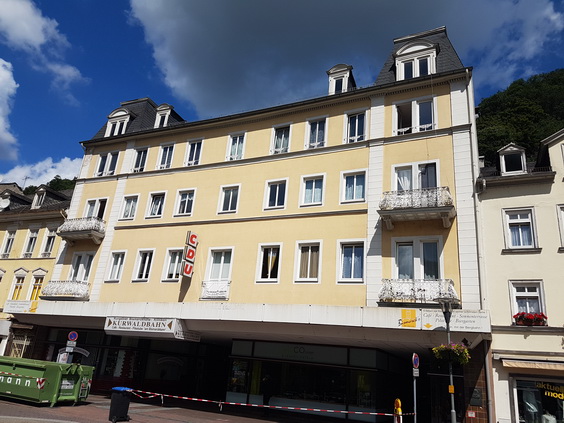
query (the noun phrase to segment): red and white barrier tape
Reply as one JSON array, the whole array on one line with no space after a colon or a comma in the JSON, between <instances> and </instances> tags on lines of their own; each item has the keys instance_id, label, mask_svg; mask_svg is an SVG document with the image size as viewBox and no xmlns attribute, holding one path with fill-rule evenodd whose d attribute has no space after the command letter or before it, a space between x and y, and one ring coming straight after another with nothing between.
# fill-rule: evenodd
<instances>
[{"instance_id":1,"label":"red and white barrier tape","mask_svg":"<svg viewBox=\"0 0 564 423\"><path fill-rule=\"evenodd\" d=\"M164 394L131 389L130 392L134 395L142 399L146 399L160 397L163 404L164 400L164 397L210 403L217 403L221 411L223 405L232 405L247 406L261 408L277 409L299 411L309 411L342 414L367 415L378 416L389 416L393 417L399 415L392 413L383 413L371 412L355 411L339 410L314 408L283 406L267 405L242 403L234 402L210 400L204 399L181 396ZM399 416L410 416L415 415L415 413L403 413ZM144 394L149 396L143 396L139 394Z\"/></svg>"}]
</instances>

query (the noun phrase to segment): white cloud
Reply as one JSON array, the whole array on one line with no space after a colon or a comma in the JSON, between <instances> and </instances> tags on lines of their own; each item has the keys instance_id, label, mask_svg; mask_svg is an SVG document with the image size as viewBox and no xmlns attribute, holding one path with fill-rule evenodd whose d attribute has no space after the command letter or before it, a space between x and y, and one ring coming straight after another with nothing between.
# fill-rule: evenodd
<instances>
[{"instance_id":1,"label":"white cloud","mask_svg":"<svg viewBox=\"0 0 564 423\"><path fill-rule=\"evenodd\" d=\"M551 0L477 0L470 2L459 0L446 0L377 2L372 0L345 2L340 0L267 2L263 0L247 0L243 2L220 0L209 2L194 0L130 0L132 18L143 26L146 40L153 48L153 56L166 84L178 98L191 103L201 118L269 106L325 94L327 89L326 70L339 62L354 65L355 77L359 85L368 85L374 81L392 47L392 38L446 25L450 37L465 65L475 67L479 83L501 90L514 79L528 75L537 69L534 62L547 53L544 49L551 40L562 38L564 16L556 11Z\"/></svg>"},{"instance_id":2,"label":"white cloud","mask_svg":"<svg viewBox=\"0 0 564 423\"><path fill-rule=\"evenodd\" d=\"M12 101L18 87L18 85L14 79L12 65L6 61L0 58L0 158L8 160L13 160L17 159L18 153L17 141L15 137L10 131L10 126L9 117L12 107Z\"/></svg>"},{"instance_id":3,"label":"white cloud","mask_svg":"<svg viewBox=\"0 0 564 423\"><path fill-rule=\"evenodd\" d=\"M30 0L3 0L0 9L0 40L11 49L25 51L28 55L34 69L50 74L52 79L51 89L61 95L64 100L71 104L76 104L77 100L71 95L70 86L76 83L85 83L89 80L82 76L79 70L75 67L65 63L62 59L63 51L70 46L66 36L58 31L58 24L56 20L43 16L41 10Z\"/></svg>"},{"instance_id":4,"label":"white cloud","mask_svg":"<svg viewBox=\"0 0 564 423\"><path fill-rule=\"evenodd\" d=\"M55 163L51 157L34 164L24 165L19 165L0 176L0 180L5 183L10 182L14 182L23 188L30 185L39 185L47 183L57 175L64 179L72 179L78 176L83 158L64 158Z\"/></svg>"}]
</instances>

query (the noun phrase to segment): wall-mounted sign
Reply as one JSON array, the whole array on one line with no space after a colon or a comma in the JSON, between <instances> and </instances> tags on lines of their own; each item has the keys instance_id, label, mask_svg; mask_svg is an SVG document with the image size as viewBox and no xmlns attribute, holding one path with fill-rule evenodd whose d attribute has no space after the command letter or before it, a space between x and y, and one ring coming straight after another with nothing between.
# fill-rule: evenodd
<instances>
[{"instance_id":1,"label":"wall-mounted sign","mask_svg":"<svg viewBox=\"0 0 564 423\"><path fill-rule=\"evenodd\" d=\"M182 266L183 270L182 275L188 277L192 277L194 269L194 264L196 252L196 248L198 243L198 235L188 230L186 240L186 245L184 249L183 261Z\"/></svg>"},{"instance_id":2,"label":"wall-mounted sign","mask_svg":"<svg viewBox=\"0 0 564 423\"><path fill-rule=\"evenodd\" d=\"M144 337L159 338L169 338L185 340L196 342L200 342L200 335L198 332L186 330L180 320L172 318L127 317L106 317L106 321L104 327L106 333L114 335L132 335Z\"/></svg>"}]
</instances>

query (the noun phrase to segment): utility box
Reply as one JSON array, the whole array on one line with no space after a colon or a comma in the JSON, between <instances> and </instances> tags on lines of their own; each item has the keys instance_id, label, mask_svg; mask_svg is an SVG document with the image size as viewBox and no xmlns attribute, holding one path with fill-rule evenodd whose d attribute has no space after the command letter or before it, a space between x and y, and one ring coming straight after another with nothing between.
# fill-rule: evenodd
<instances>
[{"instance_id":1,"label":"utility box","mask_svg":"<svg viewBox=\"0 0 564 423\"><path fill-rule=\"evenodd\" d=\"M86 399L90 390L94 367L77 364L67 364L31 359L8 357L0 357L0 396L9 397L39 403L49 403L52 407L58 402L69 402L77 403Z\"/></svg>"}]
</instances>

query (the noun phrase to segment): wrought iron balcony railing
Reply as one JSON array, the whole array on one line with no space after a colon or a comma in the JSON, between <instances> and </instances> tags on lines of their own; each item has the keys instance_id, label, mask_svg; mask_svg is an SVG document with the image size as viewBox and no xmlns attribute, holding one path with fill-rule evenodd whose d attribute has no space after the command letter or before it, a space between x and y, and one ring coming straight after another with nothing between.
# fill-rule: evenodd
<instances>
[{"instance_id":1,"label":"wrought iron balcony railing","mask_svg":"<svg viewBox=\"0 0 564 423\"><path fill-rule=\"evenodd\" d=\"M92 239L95 243L100 244L105 234L105 221L97 217L85 217L83 218L68 219L57 229L57 234L67 241L73 241L81 239Z\"/></svg>"},{"instance_id":2,"label":"wrought iron balcony railing","mask_svg":"<svg viewBox=\"0 0 564 423\"><path fill-rule=\"evenodd\" d=\"M380 205L380 209L385 210L417 208L427 208L446 207L453 206L454 202L448 187L436 187L430 188L399 191L392 191L384 192Z\"/></svg>"},{"instance_id":3,"label":"wrought iron balcony railing","mask_svg":"<svg viewBox=\"0 0 564 423\"><path fill-rule=\"evenodd\" d=\"M459 300L458 296L454 287L454 282L450 279L437 279L433 280L415 279L382 279L383 285L379 294L379 301L384 302L401 302L424 303L434 303L436 298L451 298L454 300Z\"/></svg>"},{"instance_id":4,"label":"wrought iron balcony railing","mask_svg":"<svg viewBox=\"0 0 564 423\"><path fill-rule=\"evenodd\" d=\"M51 280L42 288L40 296L41 299L50 300L69 300L86 301L89 299L90 283L83 281L73 280L63 281Z\"/></svg>"}]
</instances>

